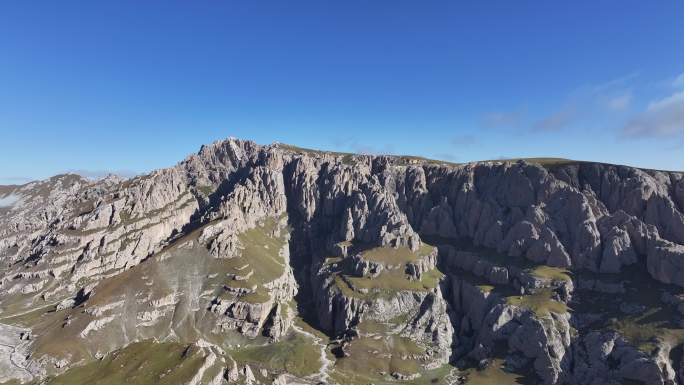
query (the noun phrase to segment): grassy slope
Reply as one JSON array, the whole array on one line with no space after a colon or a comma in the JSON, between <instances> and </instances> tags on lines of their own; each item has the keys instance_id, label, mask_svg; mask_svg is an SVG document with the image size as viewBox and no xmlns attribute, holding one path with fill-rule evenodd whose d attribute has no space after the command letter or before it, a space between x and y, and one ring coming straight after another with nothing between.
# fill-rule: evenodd
<instances>
[{"instance_id":1,"label":"grassy slope","mask_svg":"<svg viewBox=\"0 0 684 385\"><path fill-rule=\"evenodd\" d=\"M339 264L340 268L334 272L334 285L346 296L367 299L371 299L379 296L388 297L400 291L428 291L434 289L444 277L443 273L436 269L427 272L422 275L420 280L410 280L403 267L383 270L378 276L373 278L356 276L345 271L343 259L338 258L327 258L326 264ZM378 262L384 265L403 265L415 261L432 252L433 246L423 244L419 250L413 253L409 248L375 247L361 252L363 259Z\"/></svg>"},{"instance_id":2,"label":"grassy slope","mask_svg":"<svg viewBox=\"0 0 684 385\"><path fill-rule=\"evenodd\" d=\"M674 295L684 295L684 289L671 285L666 285L659 283L643 272L646 267L632 266L615 277L623 281L626 289L625 293L605 294L583 290L576 291L573 296L577 298L577 304L572 305L580 312L591 312L601 314L601 319L590 326L594 329L612 329L621 334L627 341L646 353L652 353L658 340L663 341L673 346L684 344L684 329L676 320L680 317L675 305L662 303L661 296L666 291ZM633 314L627 314L620 308L620 304L631 304L644 307Z\"/></svg>"},{"instance_id":3,"label":"grassy slope","mask_svg":"<svg viewBox=\"0 0 684 385\"><path fill-rule=\"evenodd\" d=\"M516 374L505 371L502 367L502 360L498 359L495 359L483 370L470 369L465 372L466 381L465 385L502 385L525 384L524 378Z\"/></svg>"},{"instance_id":4,"label":"grassy slope","mask_svg":"<svg viewBox=\"0 0 684 385\"><path fill-rule=\"evenodd\" d=\"M105 358L80 367L75 367L60 375L49 379L43 384L48 385L118 385L122 384L133 385L172 385L185 383L190 380L202 364L204 359L203 354L196 348L191 346L173 343L155 343L147 341L132 344L109 355Z\"/></svg>"},{"instance_id":5,"label":"grassy slope","mask_svg":"<svg viewBox=\"0 0 684 385\"><path fill-rule=\"evenodd\" d=\"M296 376L305 377L318 372L321 366L320 355L320 351L312 343L310 339L300 334L292 333L285 339L281 341L267 345L259 346L249 346L231 352L232 358L241 363L247 363L256 368L265 368L271 371L280 371L287 372Z\"/></svg>"},{"instance_id":6,"label":"grassy slope","mask_svg":"<svg viewBox=\"0 0 684 385\"><path fill-rule=\"evenodd\" d=\"M286 267L285 262L280 253L286 241L286 235L282 229L280 236L273 236L279 223L273 219L268 219L260 226L246 231L238 236L243 248L240 256L224 260L225 272L231 274L242 276L252 271L252 275L247 280L234 280L226 282L227 286L238 288L242 287L249 288L257 287L255 292L242 296L241 300L253 303L262 303L268 301L270 297L263 285L276 279L283 275Z\"/></svg>"},{"instance_id":7,"label":"grassy slope","mask_svg":"<svg viewBox=\"0 0 684 385\"><path fill-rule=\"evenodd\" d=\"M510 296L506 298L508 304L526 308L534 312L539 317L547 316L550 312L562 314L567 312L568 308L566 304L552 299L552 291L549 289L544 289L535 293L526 295L516 296Z\"/></svg>"},{"instance_id":8,"label":"grassy slope","mask_svg":"<svg viewBox=\"0 0 684 385\"><path fill-rule=\"evenodd\" d=\"M409 384L423 384L442 383L453 368L448 366L433 370L425 370L421 358L426 352L426 348L412 340L397 334L407 323L408 314L404 314L395 320L384 322L364 318L357 326L361 336L352 340L347 348L350 352L349 356L337 359L330 377L341 383L354 385L402 383ZM422 292L432 290L437 286L444 275L437 269L424 273L420 280L410 280L403 267L383 270L376 278L360 277L345 273L342 259L330 258L327 263L332 264L339 263L340 270L334 273L335 277L334 283L344 295L369 300L379 297L388 298L402 291ZM361 251L363 259L393 266L402 265L415 261L433 251L433 246L425 245L415 253L406 248L372 248ZM402 381L391 378L392 372L407 376L419 374L417 379Z\"/></svg>"},{"instance_id":9,"label":"grassy slope","mask_svg":"<svg viewBox=\"0 0 684 385\"><path fill-rule=\"evenodd\" d=\"M338 286L345 294L349 294L349 296L364 297L368 294L383 295L391 295L396 292L401 291L428 291L433 289L437 286L444 275L436 269L427 272L422 275L420 280L409 280L403 270L393 269L394 270L384 271L377 277L373 278L342 275L338 275L335 281Z\"/></svg>"}]
</instances>

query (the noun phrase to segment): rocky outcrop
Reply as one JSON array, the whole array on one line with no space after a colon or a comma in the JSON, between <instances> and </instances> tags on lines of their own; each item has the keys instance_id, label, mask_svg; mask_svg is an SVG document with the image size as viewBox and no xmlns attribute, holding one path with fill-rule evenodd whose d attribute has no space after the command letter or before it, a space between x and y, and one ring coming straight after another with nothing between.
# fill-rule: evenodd
<instances>
[{"instance_id":1,"label":"rocky outcrop","mask_svg":"<svg viewBox=\"0 0 684 385\"><path fill-rule=\"evenodd\" d=\"M659 241L649 252L647 259L648 270L652 277L663 283L671 284L675 284L680 286L684 286L684 246L666 241Z\"/></svg>"},{"instance_id":2,"label":"rocky outcrop","mask_svg":"<svg viewBox=\"0 0 684 385\"><path fill-rule=\"evenodd\" d=\"M349 258L352 260L350 262L352 266L352 274L362 277L377 278L385 269L385 265L379 262L365 259L363 257L361 254L357 254Z\"/></svg>"},{"instance_id":3,"label":"rocky outcrop","mask_svg":"<svg viewBox=\"0 0 684 385\"><path fill-rule=\"evenodd\" d=\"M668 358L669 348L665 351L660 350L651 355L641 351L629 344L616 333L595 331L580 338L576 342L572 360L575 366L575 382L580 383L592 384L607 383L622 383L629 381L646 384L670 384L675 383L675 374Z\"/></svg>"},{"instance_id":4,"label":"rocky outcrop","mask_svg":"<svg viewBox=\"0 0 684 385\"><path fill-rule=\"evenodd\" d=\"M417 259L406 263L405 268L405 272L411 279L416 280L420 280L425 273L436 270L437 265L437 261L438 249L434 247L430 252L426 254L421 256Z\"/></svg>"},{"instance_id":5,"label":"rocky outcrop","mask_svg":"<svg viewBox=\"0 0 684 385\"><path fill-rule=\"evenodd\" d=\"M30 339L30 331L22 328L0 323L0 381L9 382L12 378L21 382L30 381L38 377L42 374L35 366L30 365L28 358Z\"/></svg>"},{"instance_id":6,"label":"rocky outcrop","mask_svg":"<svg viewBox=\"0 0 684 385\"><path fill-rule=\"evenodd\" d=\"M410 373L388 368L375 376L378 382L414 378L447 362L463 367L498 356L512 372L530 368L538 382L548 384L595 384L630 380L650 384L676 384L681 366L676 357L684 342L679 333L680 298L684 291L684 178L682 174L582 162L542 165L529 162L485 162L455 165L404 157L347 155L230 139L205 146L173 167L126 180L110 177L95 182L70 174L0 190L4 204L0 209L0 307L9 320L33 308L48 308L33 325L29 367L63 371L76 362L94 359L140 338L172 338L193 343L199 336L243 343L287 343L297 312L305 307L312 323L347 351L369 337L375 341L414 341L411 351L384 351L385 356L414 363L417 371ZM227 369L225 379L246 382L285 381L291 374L262 376L244 363ZM653 301L639 297L642 292L668 293L657 305L678 315L663 320L655 315L634 321L639 312L655 312ZM585 307L602 294L624 299L619 318L606 309ZM649 351L634 340L633 323L656 334L648 341ZM66 354L57 354L53 346L76 340L79 347Z\"/></svg>"}]
</instances>

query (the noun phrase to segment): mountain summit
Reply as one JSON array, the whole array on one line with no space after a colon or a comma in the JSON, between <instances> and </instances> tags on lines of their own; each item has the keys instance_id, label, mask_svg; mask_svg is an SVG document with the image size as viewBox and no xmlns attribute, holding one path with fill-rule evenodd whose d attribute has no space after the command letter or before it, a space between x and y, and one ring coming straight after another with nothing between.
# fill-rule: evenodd
<instances>
[{"instance_id":1,"label":"mountain summit","mask_svg":"<svg viewBox=\"0 0 684 385\"><path fill-rule=\"evenodd\" d=\"M95 182L70 173L19 186L0 187L0 383L63 384L449 384L684 384L684 174L602 164L551 159L495 161L459 165L413 157L356 155L309 150L281 144L263 146L233 138L208 145L173 167L125 180L113 176Z\"/></svg>"}]
</instances>

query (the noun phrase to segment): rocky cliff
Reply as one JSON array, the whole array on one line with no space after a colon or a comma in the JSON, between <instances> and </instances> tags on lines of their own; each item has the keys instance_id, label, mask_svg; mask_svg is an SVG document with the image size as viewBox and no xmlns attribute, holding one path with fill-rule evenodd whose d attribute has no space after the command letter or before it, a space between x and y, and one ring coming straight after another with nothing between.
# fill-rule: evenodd
<instances>
[{"instance_id":1,"label":"rocky cliff","mask_svg":"<svg viewBox=\"0 0 684 385\"><path fill-rule=\"evenodd\" d=\"M487 162L457 165L410 157L353 155L309 150L278 144L263 146L247 141L230 139L208 145L173 167L123 181L114 177L92 182L75 175L62 175L22 186L0 186L0 294L0 382L89 383L104 375L118 376L138 356L160 371L147 373L149 383L244 384L538 383L549 384L684 384L684 174L584 162Z\"/></svg>"}]
</instances>

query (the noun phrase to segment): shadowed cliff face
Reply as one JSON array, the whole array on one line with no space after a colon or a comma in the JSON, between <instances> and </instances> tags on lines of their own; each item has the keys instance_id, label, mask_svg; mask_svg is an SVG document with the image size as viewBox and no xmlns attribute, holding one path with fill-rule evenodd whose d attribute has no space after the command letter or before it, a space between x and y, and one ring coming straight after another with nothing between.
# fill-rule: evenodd
<instances>
[{"instance_id":1,"label":"shadowed cliff face","mask_svg":"<svg viewBox=\"0 0 684 385\"><path fill-rule=\"evenodd\" d=\"M168 367L185 368L171 372L176 383L209 384L234 383L335 383L342 384L503 383L585 384L614 383L677 384L683 381L684 307L684 174L582 162L489 162L455 165L414 158L327 153L281 145L260 146L250 142L231 139L205 146L174 167L127 180L109 178L94 182L70 174L1 190L0 227L0 382L12 379L22 382L91 383L93 373L120 376L111 360L119 360L140 383L159 383ZM159 373L137 377L133 357L141 357ZM168 344L167 355L157 345L162 341Z\"/></svg>"}]
</instances>

